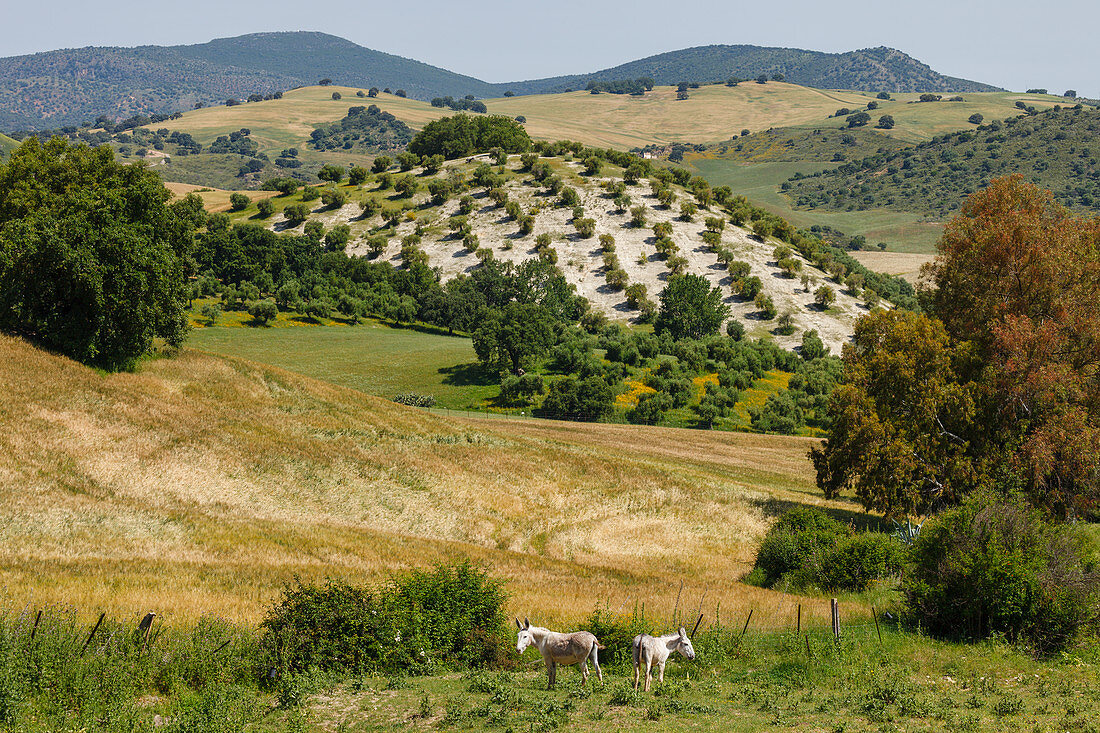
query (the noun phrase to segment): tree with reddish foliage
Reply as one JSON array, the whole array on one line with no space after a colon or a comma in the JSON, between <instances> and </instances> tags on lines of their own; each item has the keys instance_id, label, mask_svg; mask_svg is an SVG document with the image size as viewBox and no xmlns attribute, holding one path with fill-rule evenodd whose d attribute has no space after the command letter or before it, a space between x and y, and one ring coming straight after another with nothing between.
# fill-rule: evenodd
<instances>
[{"instance_id":1,"label":"tree with reddish foliage","mask_svg":"<svg viewBox=\"0 0 1100 733\"><path fill-rule=\"evenodd\" d=\"M1096 516L1100 504L1100 219L1074 217L1045 192L1016 177L999 179L969 198L958 217L948 224L939 246L940 254L922 273L925 300L933 319L913 314L877 313L865 317L857 327L854 344L845 351L845 383L832 396L833 434L823 447L813 452L819 484L829 496L852 487L866 506L893 515L923 513L941 505L957 503L967 492L982 488L1025 493L1034 504L1058 516Z\"/></svg>"}]
</instances>

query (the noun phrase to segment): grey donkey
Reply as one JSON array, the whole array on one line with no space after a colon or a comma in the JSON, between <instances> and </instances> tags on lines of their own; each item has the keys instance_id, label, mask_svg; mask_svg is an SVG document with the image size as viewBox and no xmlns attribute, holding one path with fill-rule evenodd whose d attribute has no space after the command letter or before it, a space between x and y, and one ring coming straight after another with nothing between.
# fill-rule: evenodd
<instances>
[{"instance_id":1,"label":"grey donkey","mask_svg":"<svg viewBox=\"0 0 1100 733\"><path fill-rule=\"evenodd\" d=\"M521 624L517 617L516 624L519 630L516 649L521 655L528 646L534 645L542 655L548 674L548 689L553 688L556 683L557 665L579 665L582 673L582 685L586 683L588 675L588 660L592 661L599 680L603 682L602 673L598 661L598 649L604 648L592 633L585 631L566 633L555 632L542 627L531 626L528 618Z\"/></svg>"}]
</instances>

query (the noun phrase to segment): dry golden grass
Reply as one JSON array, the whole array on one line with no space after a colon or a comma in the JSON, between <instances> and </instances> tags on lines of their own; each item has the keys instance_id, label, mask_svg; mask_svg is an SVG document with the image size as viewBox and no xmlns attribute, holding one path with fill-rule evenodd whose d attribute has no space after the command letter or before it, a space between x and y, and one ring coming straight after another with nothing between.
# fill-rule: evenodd
<instances>
[{"instance_id":1,"label":"dry golden grass","mask_svg":"<svg viewBox=\"0 0 1100 733\"><path fill-rule=\"evenodd\" d=\"M895 252L863 251L852 251L852 256L865 266L872 270L902 277L915 284L918 279L920 268L926 263L934 259L934 254L901 253Z\"/></svg>"},{"instance_id":2,"label":"dry golden grass","mask_svg":"<svg viewBox=\"0 0 1100 733\"><path fill-rule=\"evenodd\" d=\"M546 619L576 619L603 603L620 612L642 602L655 613L671 612L681 580L686 584L681 606L722 607L724 616L754 607L762 623L786 623L792 597L738 584L774 511L789 502L825 503L814 491L805 439L627 426L524 421L467 422L433 415L276 369L190 351L145 363L140 373L103 375L5 336L0 339L0 497L8 507L0 521L0 580L11 604L69 603L88 615L100 609L129 614L154 608L171 622L213 612L237 620L255 620L292 575L377 580L391 571L464 555L489 563L508 583L514 611ZM825 603L806 601L810 614L828 614Z\"/></svg>"},{"instance_id":3,"label":"dry golden grass","mask_svg":"<svg viewBox=\"0 0 1100 733\"><path fill-rule=\"evenodd\" d=\"M230 207L230 194L235 193L242 193L247 196L253 201L275 195L273 192L256 190L229 191L176 182L166 182L165 187L172 193L174 198L181 198L195 191L202 198L205 208L209 212L217 212L228 211Z\"/></svg>"}]
</instances>

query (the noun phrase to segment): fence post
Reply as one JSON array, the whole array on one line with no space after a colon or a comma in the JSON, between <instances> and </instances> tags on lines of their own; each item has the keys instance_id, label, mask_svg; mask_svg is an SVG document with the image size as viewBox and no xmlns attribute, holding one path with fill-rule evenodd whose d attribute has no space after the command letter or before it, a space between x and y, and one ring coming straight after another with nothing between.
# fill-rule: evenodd
<instances>
[{"instance_id":1,"label":"fence post","mask_svg":"<svg viewBox=\"0 0 1100 733\"><path fill-rule=\"evenodd\" d=\"M41 608L37 613L30 637L30 639L32 642L35 638L40 622L43 612Z\"/></svg>"},{"instance_id":2,"label":"fence post","mask_svg":"<svg viewBox=\"0 0 1100 733\"><path fill-rule=\"evenodd\" d=\"M839 641L840 637L840 621L838 599L832 597L831 602L831 608L833 632L836 640Z\"/></svg>"},{"instance_id":3,"label":"fence post","mask_svg":"<svg viewBox=\"0 0 1100 733\"><path fill-rule=\"evenodd\" d=\"M808 660L812 660L811 650L810 645L809 633L808 632L805 638L806 647L807 655Z\"/></svg>"},{"instance_id":4,"label":"fence post","mask_svg":"<svg viewBox=\"0 0 1100 733\"><path fill-rule=\"evenodd\" d=\"M754 609L750 609L750 611L747 618L742 631L738 638L740 645L740 641L743 637L747 631L748 626L750 621L753 614Z\"/></svg>"},{"instance_id":5,"label":"fence post","mask_svg":"<svg viewBox=\"0 0 1100 733\"><path fill-rule=\"evenodd\" d=\"M882 646L882 637L877 611L873 605L872 608L872 612L875 624L876 630L880 644Z\"/></svg>"},{"instance_id":6,"label":"fence post","mask_svg":"<svg viewBox=\"0 0 1100 733\"><path fill-rule=\"evenodd\" d=\"M82 648L80 654L83 655L103 621L105 617L105 612L102 612L96 623L93 627Z\"/></svg>"},{"instance_id":7,"label":"fence post","mask_svg":"<svg viewBox=\"0 0 1100 733\"><path fill-rule=\"evenodd\" d=\"M800 635L801 627L801 603L798 604L797 612L796 633L796 637Z\"/></svg>"}]
</instances>

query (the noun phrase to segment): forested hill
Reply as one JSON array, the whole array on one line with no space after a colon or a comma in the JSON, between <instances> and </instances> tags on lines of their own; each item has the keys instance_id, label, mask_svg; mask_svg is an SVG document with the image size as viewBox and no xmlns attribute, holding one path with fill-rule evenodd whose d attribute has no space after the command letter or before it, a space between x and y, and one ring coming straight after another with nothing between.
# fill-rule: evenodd
<instances>
[{"instance_id":1,"label":"forested hill","mask_svg":"<svg viewBox=\"0 0 1100 733\"><path fill-rule=\"evenodd\" d=\"M795 205L840 210L883 208L922 212L943 217L958 209L968 195L988 185L993 178L1018 173L1043 188L1051 190L1059 201L1074 209L1100 211L1100 112L1079 107L1051 110L982 125L973 130L943 135L913 147L876 154L809 177L793 179L783 186Z\"/></svg>"},{"instance_id":2,"label":"forested hill","mask_svg":"<svg viewBox=\"0 0 1100 733\"><path fill-rule=\"evenodd\" d=\"M583 88L588 81L605 81L651 77L660 85L676 84L682 81L701 82L725 80L732 76L754 78L759 75L783 74L786 81L815 88L900 92L964 92L999 91L996 87L972 81L945 76L898 50L882 47L839 53L827 53L810 50L742 45L711 45L668 52L589 74L544 79L512 84L511 88L517 93L559 92L569 88Z\"/></svg>"},{"instance_id":3,"label":"forested hill","mask_svg":"<svg viewBox=\"0 0 1100 733\"><path fill-rule=\"evenodd\" d=\"M879 91L969 92L994 89L987 85L943 76L901 52L883 48L832 54L806 50L744 46L707 46L671 52L584 75L493 84L402 57L375 51L338 37L318 32L255 33L189 46L85 47L0 59L0 130L45 129L77 124L105 115L121 120L136 114L169 113L191 109L197 102L208 105L317 83L326 77L343 86L403 89L409 97L427 100L436 97L498 97L509 91L518 94L544 93L584 87L589 80L619 80L651 75L659 84L675 84L681 81L713 82L731 77L783 74L788 81L813 87Z\"/></svg>"},{"instance_id":4,"label":"forested hill","mask_svg":"<svg viewBox=\"0 0 1100 733\"><path fill-rule=\"evenodd\" d=\"M227 98L243 100L252 94L266 94L315 83L326 77L341 85L404 89L409 96L426 99L436 95L467 96L497 96L496 86L416 61L368 49L341 38L318 32L282 32L253 34L188 46L96 47L63 50L0 59L0 130L41 129L76 124L104 114L121 119L135 114L166 113L191 109L195 103L224 103Z\"/></svg>"}]
</instances>

